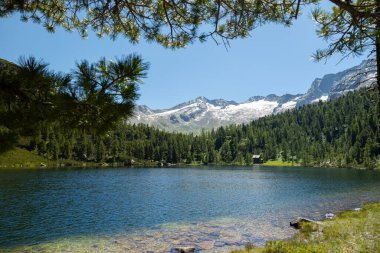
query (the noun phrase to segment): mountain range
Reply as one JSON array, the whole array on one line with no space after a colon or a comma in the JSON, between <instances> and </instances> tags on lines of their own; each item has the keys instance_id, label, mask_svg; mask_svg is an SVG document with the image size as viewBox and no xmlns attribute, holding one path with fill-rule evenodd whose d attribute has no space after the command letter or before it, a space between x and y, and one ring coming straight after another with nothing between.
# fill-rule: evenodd
<instances>
[{"instance_id":1,"label":"mountain range","mask_svg":"<svg viewBox=\"0 0 380 253\"><path fill-rule=\"evenodd\" d=\"M138 105L135 109L135 116L129 120L129 123L142 123L157 127L163 130L181 132L199 132L203 129L209 130L216 127L234 124L246 123L261 117L286 111L305 105L321 101L323 102L343 95L348 92L372 85L374 83L376 74L376 64L374 60L365 60L359 65L334 74L328 74L320 78L315 79L306 93L293 95L287 94L280 96L272 94L265 96L254 96L241 103L220 99L208 99L204 97L199 97L193 100L188 101L168 109L152 109L144 105Z\"/></svg>"}]
</instances>

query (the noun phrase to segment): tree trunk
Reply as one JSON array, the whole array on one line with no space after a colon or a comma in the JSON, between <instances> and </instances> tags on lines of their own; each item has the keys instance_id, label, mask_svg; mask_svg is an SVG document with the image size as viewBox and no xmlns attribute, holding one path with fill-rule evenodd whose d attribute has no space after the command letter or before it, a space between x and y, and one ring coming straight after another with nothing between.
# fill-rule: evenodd
<instances>
[{"instance_id":1,"label":"tree trunk","mask_svg":"<svg viewBox=\"0 0 380 253\"><path fill-rule=\"evenodd\" d=\"M378 96L377 111L379 117L380 115L380 73L380 19L377 19L376 24L376 61L377 69L376 67L377 73L376 78L377 86L377 90L379 97ZM380 0L376 0L376 4L377 4L376 8L376 12L379 12L380 10ZM380 121L380 116L379 119Z\"/></svg>"},{"instance_id":2,"label":"tree trunk","mask_svg":"<svg viewBox=\"0 0 380 253\"><path fill-rule=\"evenodd\" d=\"M376 59L377 69L376 67L377 73L376 78L378 95L377 104L378 122L378 128L380 131L380 74L379 76L380 70L380 40L379 36L377 36L376 41Z\"/></svg>"},{"instance_id":3,"label":"tree trunk","mask_svg":"<svg viewBox=\"0 0 380 253\"><path fill-rule=\"evenodd\" d=\"M377 101L377 114L378 118L377 133L377 140L378 146L380 143L380 95L380 19L378 18L377 17L376 26L376 42L375 46L376 54L376 62L377 68L376 67L377 72L376 77L378 96ZM376 12L379 13L380 11L380 0L376 0Z\"/></svg>"}]
</instances>

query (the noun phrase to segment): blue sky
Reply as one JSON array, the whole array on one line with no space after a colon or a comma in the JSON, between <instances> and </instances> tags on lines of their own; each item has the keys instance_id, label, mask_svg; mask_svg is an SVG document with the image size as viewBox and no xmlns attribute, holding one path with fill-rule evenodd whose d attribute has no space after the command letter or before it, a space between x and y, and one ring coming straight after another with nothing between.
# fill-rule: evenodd
<instances>
[{"instance_id":1,"label":"blue sky","mask_svg":"<svg viewBox=\"0 0 380 253\"><path fill-rule=\"evenodd\" d=\"M289 28L278 25L268 25L253 31L250 38L231 41L231 46L227 51L224 46L218 46L211 40L205 43L195 43L188 46L184 49L174 50L162 48L159 44L142 42L137 45L131 45L126 39L118 38L115 42L105 37L101 39L90 33L87 39L82 39L77 32L68 33L58 28L56 33L50 34L41 26L30 22L24 23L16 16L1 19L0 30L2 37L0 41L0 57L15 62L19 57L32 55L49 63L52 69L59 71L67 72L75 66L75 62L84 59L94 62L104 56L109 59L132 53L138 53L151 64L148 77L140 89L141 96L137 103L147 105L152 108L167 108L202 95L211 99L220 98L242 102L255 95L267 95L273 93L278 95L303 93L308 89L315 78L330 73L334 73L359 64L367 55L357 58L348 58L338 64L340 56L333 57L325 63L321 62L317 63L311 60L312 53L319 48L324 48L327 44L316 36L314 23L309 17L309 13L306 13Z\"/></svg>"}]
</instances>

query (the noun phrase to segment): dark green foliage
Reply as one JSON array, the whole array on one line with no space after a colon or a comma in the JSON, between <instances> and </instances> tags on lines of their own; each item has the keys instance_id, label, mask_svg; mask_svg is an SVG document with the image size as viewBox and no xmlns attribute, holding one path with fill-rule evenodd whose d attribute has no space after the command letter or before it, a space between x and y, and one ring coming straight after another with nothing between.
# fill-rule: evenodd
<instances>
[{"instance_id":1,"label":"dark green foliage","mask_svg":"<svg viewBox=\"0 0 380 253\"><path fill-rule=\"evenodd\" d=\"M53 101L58 79L54 74L47 69L47 64L34 58L24 59L23 57L20 61L20 66L5 63L1 65L0 74L0 125L18 133L22 135L29 135L39 128L39 123L44 120L50 118L54 115Z\"/></svg>"},{"instance_id":2,"label":"dark green foliage","mask_svg":"<svg viewBox=\"0 0 380 253\"><path fill-rule=\"evenodd\" d=\"M94 64L84 61L77 63L76 69L71 76L71 81L65 83L59 87L59 92L57 98L57 104L64 108L60 112L59 123L70 128L74 126L78 128L95 130L96 132L101 133L114 128L119 119L123 118L127 118L131 116L134 108L134 102L138 97L137 91L138 89L137 85L141 83L141 79L146 77L146 72L148 68L148 64L143 62L142 58L136 55L132 55L119 59L114 62L108 62L103 58L98 63Z\"/></svg>"},{"instance_id":3,"label":"dark green foliage","mask_svg":"<svg viewBox=\"0 0 380 253\"><path fill-rule=\"evenodd\" d=\"M226 44L229 39L248 37L250 31L259 26L269 22L280 23L288 25L297 13L300 5L292 0L283 0L280 5L277 1L265 1L261 0L247 1L226 0L222 1L202 0L163 1L141 0L137 1L101 0L82 1L74 0L41 0L37 1L17 0L0 1L0 19L16 12L20 13L22 22L30 20L45 27L48 32L54 32L59 25L68 31L77 30L83 37L87 37L87 30L93 30L99 37L108 36L113 39L120 36L128 39L133 43L137 43L142 39L149 41L154 41L166 47L175 48L182 48L196 40L204 41L209 38ZM302 6L316 1L314 0L302 0Z\"/></svg>"},{"instance_id":4,"label":"dark green foliage","mask_svg":"<svg viewBox=\"0 0 380 253\"><path fill-rule=\"evenodd\" d=\"M98 136L94 134L84 134L80 131L66 130L58 126L51 126L43 128L40 135L30 144L29 149L37 149L40 154L51 159L70 159L101 162L127 162L132 159L145 160L167 163L191 163L196 162L205 164L218 163L252 164L252 154L262 154L264 160L280 158L284 161L300 163L306 165L352 166L360 164L367 167L374 167L379 153L379 148L376 141L377 135L376 93L363 90L358 92L351 92L344 96L329 102L310 105L280 114L261 118L249 124L227 126L216 129L210 132L203 132L199 135L169 133L144 125L129 125L121 124L113 131L108 132L105 136Z\"/></svg>"},{"instance_id":5,"label":"dark green foliage","mask_svg":"<svg viewBox=\"0 0 380 253\"><path fill-rule=\"evenodd\" d=\"M17 134L9 130L10 129L0 127L0 153L2 153L12 148L15 143L16 143L18 138Z\"/></svg>"},{"instance_id":6,"label":"dark green foliage","mask_svg":"<svg viewBox=\"0 0 380 253\"><path fill-rule=\"evenodd\" d=\"M29 136L36 137L42 126L48 126L49 124L60 125L61 128L86 130L101 134L113 128L122 119L126 119L132 114L135 101L138 97L137 86L146 75L148 65L138 55L132 55L108 63L104 58L94 65L84 61L78 63L75 70L70 74L61 74L50 71L47 64L32 57L27 59L21 58L19 66L0 59L0 138L2 145L1 152L16 142L17 136ZM71 154L71 151L67 150L67 154Z\"/></svg>"}]
</instances>

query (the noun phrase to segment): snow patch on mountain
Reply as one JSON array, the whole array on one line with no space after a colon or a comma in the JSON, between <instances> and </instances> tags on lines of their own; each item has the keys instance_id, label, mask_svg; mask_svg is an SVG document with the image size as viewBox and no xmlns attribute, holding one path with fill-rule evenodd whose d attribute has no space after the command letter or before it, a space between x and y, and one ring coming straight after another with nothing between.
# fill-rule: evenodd
<instances>
[{"instance_id":1,"label":"snow patch on mountain","mask_svg":"<svg viewBox=\"0 0 380 253\"><path fill-rule=\"evenodd\" d=\"M319 98L315 99L311 101L311 103L315 103L321 101L322 102L326 102L328 99L328 95L323 95Z\"/></svg>"},{"instance_id":2,"label":"snow patch on mountain","mask_svg":"<svg viewBox=\"0 0 380 253\"><path fill-rule=\"evenodd\" d=\"M155 110L143 105L136 106L135 115L128 123L142 123L152 125L165 130L181 132L198 132L202 129L210 129L225 125L246 123L261 117L273 114L280 113L311 103L322 102L338 97L348 92L372 85L376 77L376 64L374 60L366 60L359 65L338 73L325 75L321 78L316 78L311 85L310 89L304 94L300 94L296 95L286 94L282 96L271 94L267 96L253 96L246 101L241 103L219 99L210 100L204 97L200 97L168 109Z\"/></svg>"}]
</instances>

